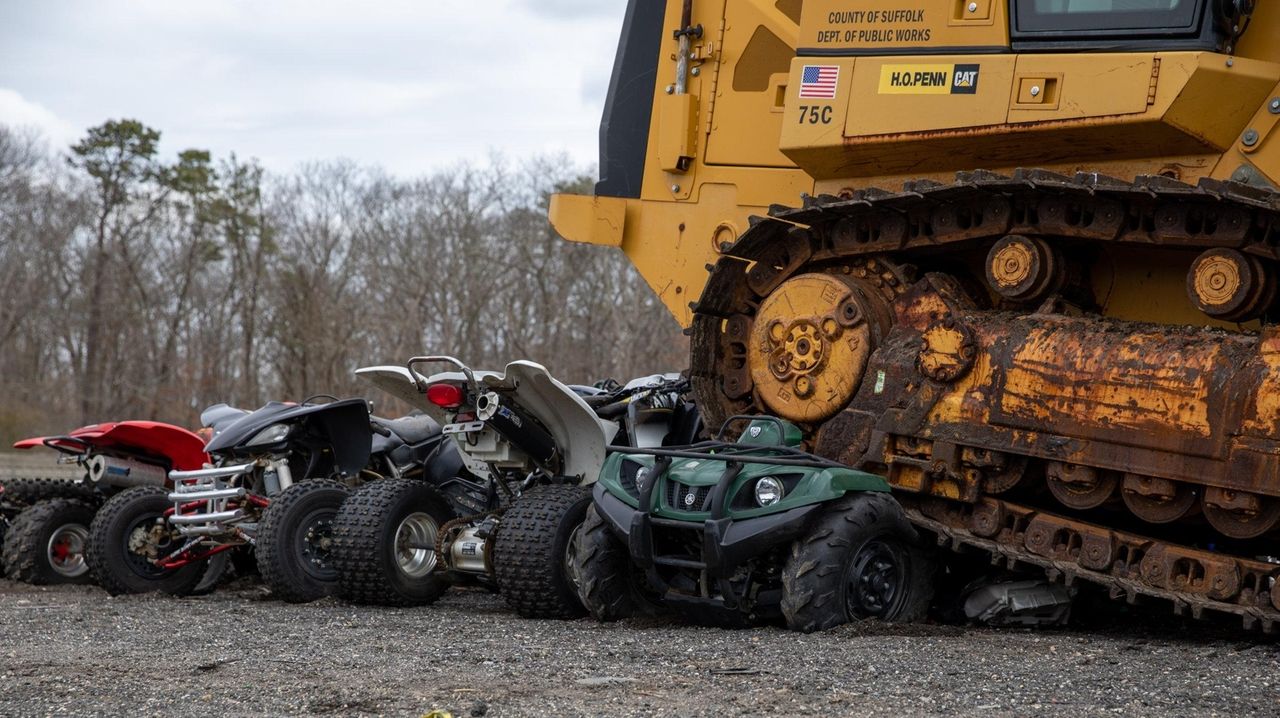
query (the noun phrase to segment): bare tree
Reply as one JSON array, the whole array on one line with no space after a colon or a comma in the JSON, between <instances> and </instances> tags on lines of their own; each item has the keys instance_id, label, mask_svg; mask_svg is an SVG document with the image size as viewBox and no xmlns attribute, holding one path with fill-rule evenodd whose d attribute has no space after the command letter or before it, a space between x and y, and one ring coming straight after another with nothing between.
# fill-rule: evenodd
<instances>
[{"instance_id":1,"label":"bare tree","mask_svg":"<svg viewBox=\"0 0 1280 718\"><path fill-rule=\"evenodd\" d=\"M188 149L169 162L158 153L159 133L134 120L119 120L91 129L60 163L36 136L0 128L0 441L28 432L65 430L78 421L154 418L191 425L206 405L222 400L251 408L266 400L366 393L351 374L360 365L402 361L413 354L443 352L490 369L516 359L539 360L568 381L585 382L684 368L687 347L674 321L620 252L563 242L545 219L548 196L555 190L587 191L591 178L563 157L537 158L514 165L496 157L483 166L460 164L406 180L344 161L307 164L293 173L269 175L254 163Z\"/></svg>"}]
</instances>

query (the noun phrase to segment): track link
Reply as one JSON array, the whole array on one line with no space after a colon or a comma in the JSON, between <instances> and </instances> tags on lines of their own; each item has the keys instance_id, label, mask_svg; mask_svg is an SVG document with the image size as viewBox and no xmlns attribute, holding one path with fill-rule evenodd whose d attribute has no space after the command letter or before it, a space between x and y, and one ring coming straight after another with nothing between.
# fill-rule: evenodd
<instances>
[{"instance_id":1,"label":"track link","mask_svg":"<svg viewBox=\"0 0 1280 718\"><path fill-rule=\"evenodd\" d=\"M993 564L1004 564L1010 571L1024 565L1043 568L1050 579L1070 584L1081 579L1107 588L1112 598L1134 603L1139 596L1168 600L1176 614L1200 619L1207 610L1241 617L1245 629L1274 633L1280 625L1280 564L1249 560L1160 541L990 498L971 504L899 496L911 523L937 536L939 545L957 549L969 547L990 553Z\"/></svg>"}]
</instances>

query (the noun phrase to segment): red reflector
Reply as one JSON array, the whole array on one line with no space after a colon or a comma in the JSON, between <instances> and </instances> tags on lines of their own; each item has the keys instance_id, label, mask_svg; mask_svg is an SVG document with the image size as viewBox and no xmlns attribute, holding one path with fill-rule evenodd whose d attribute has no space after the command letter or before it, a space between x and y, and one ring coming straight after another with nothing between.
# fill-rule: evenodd
<instances>
[{"instance_id":1,"label":"red reflector","mask_svg":"<svg viewBox=\"0 0 1280 718\"><path fill-rule=\"evenodd\" d=\"M450 409L455 408L461 405L463 398L463 393L461 388L455 385L449 384L436 384L428 387L426 394L429 401L434 404L442 408Z\"/></svg>"}]
</instances>

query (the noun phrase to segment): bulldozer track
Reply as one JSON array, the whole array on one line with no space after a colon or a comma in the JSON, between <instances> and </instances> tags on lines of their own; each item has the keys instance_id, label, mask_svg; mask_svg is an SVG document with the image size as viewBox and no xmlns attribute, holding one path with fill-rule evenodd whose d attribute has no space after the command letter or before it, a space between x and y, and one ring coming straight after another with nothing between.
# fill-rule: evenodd
<instances>
[{"instance_id":1,"label":"bulldozer track","mask_svg":"<svg viewBox=\"0 0 1280 718\"><path fill-rule=\"evenodd\" d=\"M905 294L919 277L915 264L946 273L948 258L1011 236L1050 237L1064 245L1118 245L1185 250L1190 259L1200 252L1228 250L1262 264L1263 272L1246 298L1257 318L1275 297L1275 261L1280 258L1280 193L1252 186L1206 178L1194 186L1163 176L1142 176L1130 182L1087 172L1069 176L1038 170L1020 170L1008 175L980 171L959 173L954 183L909 182L898 192L867 188L835 196L805 197L801 207L771 206L768 217L757 217L737 242L723 250L693 311L691 375L700 405L712 427L727 416L764 410L749 367L753 320L767 297L784 282L808 273L849 276L890 301ZM1280 620L1279 564L1155 539L991 497L1000 490L976 491L957 502L931 498L928 485L898 492L914 524L947 542L988 551L996 561L1042 567L1051 577L1069 581L1082 579L1107 587L1115 598L1154 597L1171 601L1175 610L1199 618L1206 610L1240 616L1246 626L1272 633ZM1280 495L1280 485L1259 474L1248 489L1271 496ZM1000 309L1028 314L1037 310L1034 303L1002 302ZM924 378L940 386L952 380L945 365ZM1018 460L1046 458L1011 446L999 448ZM829 419L802 422L812 434ZM1269 552L1238 548L1233 551L1255 555ZM958 276L958 284L973 283L973 276ZM864 461L870 467L884 464L878 458ZM925 401L915 405L923 422Z\"/></svg>"},{"instance_id":2,"label":"bulldozer track","mask_svg":"<svg viewBox=\"0 0 1280 718\"><path fill-rule=\"evenodd\" d=\"M986 499L974 505L901 496L910 522L938 537L938 543L955 549L969 547L990 553L993 564L1003 564L1012 571L1024 564L1043 568L1050 579L1070 584L1082 579L1107 588L1112 598L1135 603L1139 596L1168 600L1176 614L1201 619L1206 610L1239 616L1247 630L1259 629L1270 635L1280 624L1280 583L1280 564L1238 558L1183 546L1064 517L1009 502ZM996 533L988 536L980 535L994 529Z\"/></svg>"}]
</instances>

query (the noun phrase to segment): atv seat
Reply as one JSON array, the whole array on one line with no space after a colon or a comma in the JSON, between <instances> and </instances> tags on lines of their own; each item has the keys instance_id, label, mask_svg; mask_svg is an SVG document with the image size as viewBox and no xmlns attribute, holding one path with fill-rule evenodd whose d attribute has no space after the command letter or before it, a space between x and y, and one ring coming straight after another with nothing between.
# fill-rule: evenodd
<instances>
[{"instance_id":1,"label":"atv seat","mask_svg":"<svg viewBox=\"0 0 1280 718\"><path fill-rule=\"evenodd\" d=\"M430 417L424 414L418 414L396 419L375 418L377 422L390 430L407 444L412 445L418 444L440 434L442 430L440 424Z\"/></svg>"}]
</instances>

